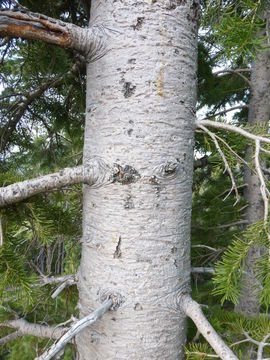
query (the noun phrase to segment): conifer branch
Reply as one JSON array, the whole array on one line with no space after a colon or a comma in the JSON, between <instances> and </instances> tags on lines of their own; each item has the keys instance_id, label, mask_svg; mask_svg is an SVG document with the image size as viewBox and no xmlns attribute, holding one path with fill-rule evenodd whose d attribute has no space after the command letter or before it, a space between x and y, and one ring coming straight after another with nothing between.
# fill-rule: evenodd
<instances>
[{"instance_id":1,"label":"conifer branch","mask_svg":"<svg viewBox=\"0 0 270 360\"><path fill-rule=\"evenodd\" d=\"M193 300L191 298L188 294L180 297L179 301L179 305L186 315L192 319L197 328L214 350L219 357L223 360L238 360L234 353L231 350L225 343L217 333L212 326L208 321L202 311L199 304Z\"/></svg>"}]
</instances>

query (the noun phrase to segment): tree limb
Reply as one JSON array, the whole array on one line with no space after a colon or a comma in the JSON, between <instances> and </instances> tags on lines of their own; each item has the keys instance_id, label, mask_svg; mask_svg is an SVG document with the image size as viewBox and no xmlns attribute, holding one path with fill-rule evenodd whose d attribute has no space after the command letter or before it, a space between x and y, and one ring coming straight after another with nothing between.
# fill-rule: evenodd
<instances>
[{"instance_id":1,"label":"tree limb","mask_svg":"<svg viewBox=\"0 0 270 360\"><path fill-rule=\"evenodd\" d=\"M101 34L101 32L98 27L86 28L82 28L70 23L66 23L56 19L51 18L41 14L29 12L24 10L20 11L10 10L0 10L0 37L18 37L31 40L38 40L65 48L76 50L92 57L98 51L99 53L103 49L104 43Z\"/></svg>"},{"instance_id":2,"label":"tree limb","mask_svg":"<svg viewBox=\"0 0 270 360\"><path fill-rule=\"evenodd\" d=\"M19 330L17 330L12 333L5 336L1 338L0 339L0 346L2 346L8 343L9 342L14 340L18 338L19 337L23 336L23 333Z\"/></svg>"},{"instance_id":3,"label":"tree limb","mask_svg":"<svg viewBox=\"0 0 270 360\"><path fill-rule=\"evenodd\" d=\"M14 320L7 320L1 323L0 324L1 327L6 327L16 329L22 334L19 336L28 335L29 335L54 339L58 339L65 333L69 330L69 328L63 327L54 327L31 323L23 319L18 319Z\"/></svg>"},{"instance_id":4,"label":"tree limb","mask_svg":"<svg viewBox=\"0 0 270 360\"><path fill-rule=\"evenodd\" d=\"M217 333L212 326L208 321L202 311L198 303L191 299L190 295L185 295L180 297L179 305L187 316L191 318L195 324L197 328L207 341L212 347L218 356L223 360L238 360L234 353L231 350L225 343Z\"/></svg>"},{"instance_id":5,"label":"tree limb","mask_svg":"<svg viewBox=\"0 0 270 360\"><path fill-rule=\"evenodd\" d=\"M250 81L247 77L242 74L242 72L250 72L250 69L223 69L225 70L220 70L213 73L213 75L216 75L229 73L234 74L242 78L243 81L247 83L250 88L252 88L252 85Z\"/></svg>"},{"instance_id":6,"label":"tree limb","mask_svg":"<svg viewBox=\"0 0 270 360\"><path fill-rule=\"evenodd\" d=\"M88 326L92 324L102 317L113 305L113 299L107 299L100 307L93 312L87 316L83 318L78 321L57 341L43 354L39 357L34 360L49 360L62 350L71 339L75 337L78 333Z\"/></svg>"},{"instance_id":7,"label":"tree limb","mask_svg":"<svg viewBox=\"0 0 270 360\"><path fill-rule=\"evenodd\" d=\"M253 134L247 131L242 128L229 124L221 122L214 121L208 120L197 120L195 123L197 127L200 127L200 125L207 127L207 126L215 128L234 132L254 141L257 139L265 143L270 144L270 139L265 137Z\"/></svg>"},{"instance_id":8,"label":"tree limb","mask_svg":"<svg viewBox=\"0 0 270 360\"><path fill-rule=\"evenodd\" d=\"M99 186L109 181L112 182L114 179L114 173L120 169L113 168L111 169L107 166L99 158L94 158L85 166L80 166L73 168L67 168L63 169L57 173L46 175L33 179L27 180L0 188L0 208L23 200L34 195L56 189L60 189L66 186L81 183L86 183L84 184Z\"/></svg>"}]
</instances>

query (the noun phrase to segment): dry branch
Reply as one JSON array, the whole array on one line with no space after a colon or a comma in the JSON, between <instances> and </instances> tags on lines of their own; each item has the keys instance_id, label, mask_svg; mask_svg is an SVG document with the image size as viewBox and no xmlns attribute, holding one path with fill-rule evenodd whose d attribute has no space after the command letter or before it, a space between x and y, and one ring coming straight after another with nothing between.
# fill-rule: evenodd
<instances>
[{"instance_id":1,"label":"dry branch","mask_svg":"<svg viewBox=\"0 0 270 360\"><path fill-rule=\"evenodd\" d=\"M191 297L187 295L180 297L179 302L180 306L186 315L192 319L197 328L207 341L212 347L218 356L223 360L238 360L234 353L231 350L225 343L217 333L212 326L208 321L202 311L198 303L191 299Z\"/></svg>"},{"instance_id":2,"label":"dry branch","mask_svg":"<svg viewBox=\"0 0 270 360\"><path fill-rule=\"evenodd\" d=\"M49 349L43 354L35 360L49 360L62 350L66 345L73 338L81 331L88 326L92 324L102 317L111 307L113 305L113 301L111 299L107 299L101 306L89 315L76 322L61 338L52 345L50 349Z\"/></svg>"},{"instance_id":3,"label":"dry branch","mask_svg":"<svg viewBox=\"0 0 270 360\"><path fill-rule=\"evenodd\" d=\"M17 11L9 9L9 10L0 10L0 37L18 37L31 40L38 40L65 48L73 49L87 54L91 53L93 56L93 50L100 49L101 36L100 38L99 30L97 33L97 28L82 28L73 24L63 22L59 20L48 17L44 15L27 11Z\"/></svg>"},{"instance_id":4,"label":"dry branch","mask_svg":"<svg viewBox=\"0 0 270 360\"><path fill-rule=\"evenodd\" d=\"M237 133L249 139L254 141L257 139L265 143L270 144L270 140L269 138L253 134L239 127L232 125L226 123L208 120L197 120L196 123L195 123L197 127L205 126L206 127L213 127L213 128L225 130Z\"/></svg>"},{"instance_id":5,"label":"dry branch","mask_svg":"<svg viewBox=\"0 0 270 360\"><path fill-rule=\"evenodd\" d=\"M11 341L15 340L19 337L23 336L23 333L19 330L15 331L13 333L9 334L4 337L0 338L0 346L2 346L6 344Z\"/></svg>"},{"instance_id":6,"label":"dry branch","mask_svg":"<svg viewBox=\"0 0 270 360\"><path fill-rule=\"evenodd\" d=\"M0 324L1 327L6 327L16 329L21 332L21 336L26 335L30 335L34 336L54 339L58 339L65 333L69 330L69 328L63 327L54 327L31 323L23 319L17 319L15 320L8 320L1 323Z\"/></svg>"}]
</instances>

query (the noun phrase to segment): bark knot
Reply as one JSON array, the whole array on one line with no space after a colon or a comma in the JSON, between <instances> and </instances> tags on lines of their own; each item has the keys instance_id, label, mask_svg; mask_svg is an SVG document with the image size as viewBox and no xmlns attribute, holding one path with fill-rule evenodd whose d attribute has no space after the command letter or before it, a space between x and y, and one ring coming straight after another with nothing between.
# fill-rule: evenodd
<instances>
[{"instance_id":1,"label":"bark knot","mask_svg":"<svg viewBox=\"0 0 270 360\"><path fill-rule=\"evenodd\" d=\"M116 165L117 169L118 167L118 171L114 176L114 182L118 182L122 184L128 184L136 182L139 178L140 180L140 175L136 169L129 165L126 165L123 167L119 165Z\"/></svg>"}]
</instances>

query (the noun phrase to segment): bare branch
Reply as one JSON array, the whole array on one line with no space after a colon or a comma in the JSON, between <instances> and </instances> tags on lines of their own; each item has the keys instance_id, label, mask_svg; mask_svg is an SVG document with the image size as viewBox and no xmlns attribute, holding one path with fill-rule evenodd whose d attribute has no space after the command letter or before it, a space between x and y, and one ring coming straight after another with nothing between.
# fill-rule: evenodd
<instances>
[{"instance_id":1,"label":"bare branch","mask_svg":"<svg viewBox=\"0 0 270 360\"><path fill-rule=\"evenodd\" d=\"M73 338L81 331L88 326L92 324L102 317L108 310L112 307L113 303L112 299L107 299L100 307L90 314L77 322L57 341L43 354L39 357L34 360L49 360L62 350L66 345Z\"/></svg>"},{"instance_id":2,"label":"bare branch","mask_svg":"<svg viewBox=\"0 0 270 360\"><path fill-rule=\"evenodd\" d=\"M74 278L72 279L68 279L65 281L58 287L57 288L53 293L51 296L52 299L55 299L65 288L73 285L77 283Z\"/></svg>"},{"instance_id":3,"label":"bare branch","mask_svg":"<svg viewBox=\"0 0 270 360\"><path fill-rule=\"evenodd\" d=\"M233 189L234 191L236 196L236 200L235 204L239 201L240 197L238 191L234 178L232 171L226 158L223 152L220 147L218 142L214 134L205 127L203 125L199 125L199 127L211 137L216 147L216 148L220 155L224 163L225 167L225 171L227 171L230 177L232 185L231 189L224 199L225 200L231 193Z\"/></svg>"},{"instance_id":4,"label":"bare branch","mask_svg":"<svg viewBox=\"0 0 270 360\"><path fill-rule=\"evenodd\" d=\"M180 297L179 305L187 316L191 318L200 332L212 347L216 353L221 359L226 360L238 360L234 353L231 350L225 343L217 333L212 326L208 321L202 311L198 303L191 299L190 295L186 295Z\"/></svg>"},{"instance_id":5,"label":"bare branch","mask_svg":"<svg viewBox=\"0 0 270 360\"><path fill-rule=\"evenodd\" d=\"M212 115L206 117L201 120L201 121L213 118L217 116L223 115L229 112L236 110L240 110L244 108L248 108L248 105L244 104L242 105L240 105L232 107L216 113Z\"/></svg>"},{"instance_id":6,"label":"bare branch","mask_svg":"<svg viewBox=\"0 0 270 360\"><path fill-rule=\"evenodd\" d=\"M220 250L221 249L217 249L206 245L193 245L190 247L195 248L204 248L209 250L212 251L216 252Z\"/></svg>"},{"instance_id":7,"label":"bare branch","mask_svg":"<svg viewBox=\"0 0 270 360\"><path fill-rule=\"evenodd\" d=\"M260 343L258 347L257 358L257 360L263 360L263 350L265 346L270 346L270 344L265 342L268 340L270 336L270 334L267 334Z\"/></svg>"},{"instance_id":8,"label":"bare branch","mask_svg":"<svg viewBox=\"0 0 270 360\"><path fill-rule=\"evenodd\" d=\"M259 160L260 148L260 141L261 140L257 139L255 141L255 160L254 158L255 164L255 168L256 170L261 184L260 189L262 197L264 204L264 227L267 233L268 212L269 203L266 186L262 171Z\"/></svg>"},{"instance_id":9,"label":"bare branch","mask_svg":"<svg viewBox=\"0 0 270 360\"><path fill-rule=\"evenodd\" d=\"M19 337L23 336L23 333L19 330L18 330L14 332L5 336L5 337L0 338L0 346L2 346L8 343L9 342L14 340L18 338Z\"/></svg>"},{"instance_id":10,"label":"bare branch","mask_svg":"<svg viewBox=\"0 0 270 360\"><path fill-rule=\"evenodd\" d=\"M63 276L56 276L58 277L50 276L43 276L39 278L38 283L40 285L52 285L67 282L69 282L73 284L77 283L77 279L75 275L65 275Z\"/></svg>"},{"instance_id":11,"label":"bare branch","mask_svg":"<svg viewBox=\"0 0 270 360\"><path fill-rule=\"evenodd\" d=\"M234 74L242 78L243 81L247 83L250 88L252 88L252 85L250 81L247 77L242 74L242 72L250 72L250 70L248 69L223 69L225 70L220 70L216 72L212 73L215 75L224 74L229 73Z\"/></svg>"},{"instance_id":12,"label":"bare branch","mask_svg":"<svg viewBox=\"0 0 270 360\"><path fill-rule=\"evenodd\" d=\"M26 335L30 335L39 337L43 337L47 338L56 339L60 338L63 334L67 332L69 328L63 327L54 327L31 323L23 319L17 319L15 320L8 320L1 323L0 324L1 327L6 327L16 329L20 331L21 333L20 337L21 336Z\"/></svg>"},{"instance_id":13,"label":"bare branch","mask_svg":"<svg viewBox=\"0 0 270 360\"><path fill-rule=\"evenodd\" d=\"M197 120L196 122L196 126L199 127L203 126L207 127L207 126L215 128L234 132L239 134L249 139L254 141L257 139L265 143L270 144L270 139L266 137L255 135L239 127L233 125L215 121L207 120Z\"/></svg>"},{"instance_id":14,"label":"bare branch","mask_svg":"<svg viewBox=\"0 0 270 360\"><path fill-rule=\"evenodd\" d=\"M214 268L206 267L192 267L191 270L192 273L201 273L214 274L215 272Z\"/></svg>"},{"instance_id":15,"label":"bare branch","mask_svg":"<svg viewBox=\"0 0 270 360\"><path fill-rule=\"evenodd\" d=\"M102 47L101 34L97 27L89 28L82 28L73 24L63 22L59 20L48 17L44 15L23 10L21 11L9 10L0 10L0 37L20 37L25 39L45 41L44 42L62 47L76 50L92 56L97 50L100 51Z\"/></svg>"},{"instance_id":16,"label":"bare branch","mask_svg":"<svg viewBox=\"0 0 270 360\"><path fill-rule=\"evenodd\" d=\"M82 183L99 186L107 182L112 182L114 171L119 171L119 169L110 169L99 158L94 158L89 162L87 166L81 166L73 168L66 168L57 173L46 175L33 179L20 182L4 187L0 188L0 208L23 200L31 196L56 189L60 189L68 185Z\"/></svg>"}]
</instances>

